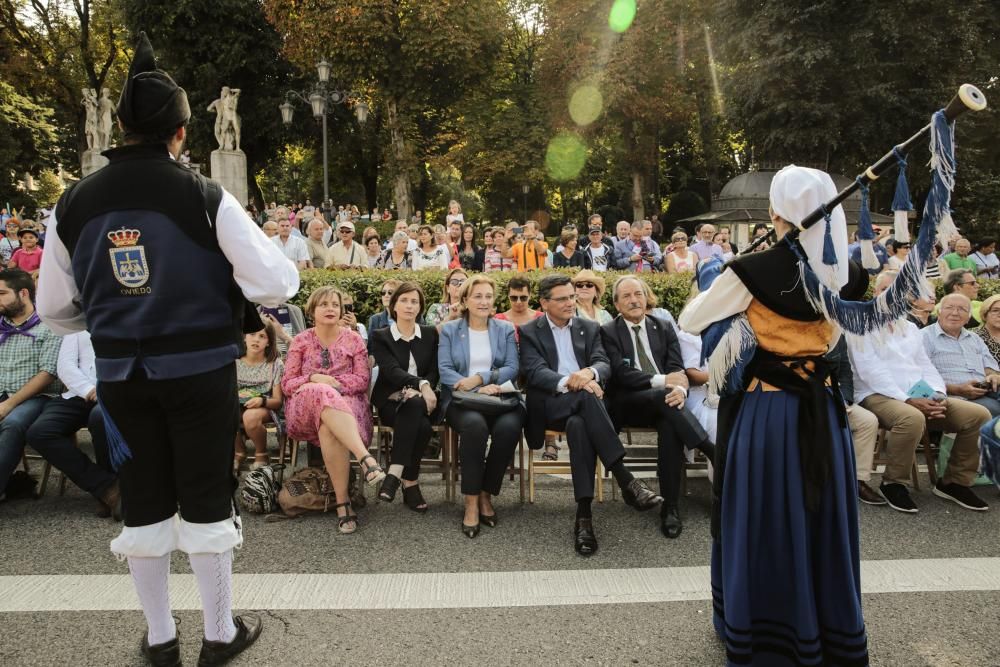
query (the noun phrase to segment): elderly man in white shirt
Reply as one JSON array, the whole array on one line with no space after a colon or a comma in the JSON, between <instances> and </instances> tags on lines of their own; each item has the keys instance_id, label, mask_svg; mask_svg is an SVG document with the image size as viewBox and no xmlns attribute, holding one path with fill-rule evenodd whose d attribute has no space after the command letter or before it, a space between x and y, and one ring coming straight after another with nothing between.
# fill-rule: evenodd
<instances>
[{"instance_id":1,"label":"elderly man in white shirt","mask_svg":"<svg viewBox=\"0 0 1000 667\"><path fill-rule=\"evenodd\" d=\"M27 431L27 443L75 484L95 497L99 501L98 516L107 517L113 514L116 520L120 520L118 483L109 461L105 434L103 413L97 401L95 356L89 335L86 331L68 335L63 338L58 356L57 375L68 390L47 402L40 415ZM98 465L93 462L75 445L74 436L82 427L89 429Z\"/></svg>"},{"instance_id":2,"label":"elderly man in white shirt","mask_svg":"<svg viewBox=\"0 0 1000 667\"><path fill-rule=\"evenodd\" d=\"M888 462L878 491L893 509L913 514L919 510L910 496L907 485L916 447L926 428L958 433L944 474L938 481L932 493L970 510L985 511L989 507L970 488L977 474L979 462L978 429L989 417L985 408L968 402L947 398L945 382L926 354L920 330L907 320L892 326L891 335L884 341L853 338L849 340L849 352L855 380L855 402L876 415L882 428L887 429Z\"/></svg>"},{"instance_id":3,"label":"elderly man in white shirt","mask_svg":"<svg viewBox=\"0 0 1000 667\"><path fill-rule=\"evenodd\" d=\"M299 271L310 267L310 255L305 240L299 236L292 235L293 225L291 221L287 219L278 219L278 235L270 239L283 253L285 257L295 263Z\"/></svg>"}]
</instances>

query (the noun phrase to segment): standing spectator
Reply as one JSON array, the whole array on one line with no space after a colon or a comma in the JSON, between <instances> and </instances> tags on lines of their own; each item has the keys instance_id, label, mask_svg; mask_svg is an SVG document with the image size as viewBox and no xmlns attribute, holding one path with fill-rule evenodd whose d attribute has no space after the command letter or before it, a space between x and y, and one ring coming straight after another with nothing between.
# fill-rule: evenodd
<instances>
[{"instance_id":1,"label":"standing spectator","mask_svg":"<svg viewBox=\"0 0 1000 667\"><path fill-rule=\"evenodd\" d=\"M385 208L383 211L382 218L383 221L387 221L392 219L392 215L389 209Z\"/></svg>"},{"instance_id":2,"label":"standing spectator","mask_svg":"<svg viewBox=\"0 0 1000 667\"><path fill-rule=\"evenodd\" d=\"M657 240L663 237L664 231L663 224L661 223L657 214L654 214L651 218L651 224L652 230L651 234L653 239Z\"/></svg>"},{"instance_id":3,"label":"standing spectator","mask_svg":"<svg viewBox=\"0 0 1000 667\"><path fill-rule=\"evenodd\" d=\"M372 403L378 410L381 423L394 428L393 443L388 473L379 491L379 498L392 503L401 484L403 488L403 502L413 511L424 513L429 508L418 485L420 461L431 436L434 422L438 420L438 398L434 390L439 378L437 358L438 334L436 327L419 325L417 319L425 306L423 292L414 282L404 282L393 292L389 308L395 323L372 334L372 350L379 372L372 394Z\"/></svg>"},{"instance_id":4,"label":"standing spectator","mask_svg":"<svg viewBox=\"0 0 1000 667\"><path fill-rule=\"evenodd\" d=\"M390 247L384 250L376 263L375 267L381 269L412 269L412 254L407 250L410 240L405 231L398 231L393 234L390 243Z\"/></svg>"},{"instance_id":5,"label":"standing spectator","mask_svg":"<svg viewBox=\"0 0 1000 667\"><path fill-rule=\"evenodd\" d=\"M621 220L616 225L616 238L613 242L617 244L617 242L623 241L629 238L630 223L624 220Z\"/></svg>"},{"instance_id":6,"label":"standing spectator","mask_svg":"<svg viewBox=\"0 0 1000 667\"><path fill-rule=\"evenodd\" d=\"M412 255L411 268L415 270L432 269L440 269L444 270L448 268L449 260L446 249L435 242L433 229L429 225L424 225L419 228L418 237L419 245Z\"/></svg>"},{"instance_id":7,"label":"standing spectator","mask_svg":"<svg viewBox=\"0 0 1000 667\"><path fill-rule=\"evenodd\" d=\"M690 245L689 248L699 259L706 259L713 255L722 258L723 251L720 246L714 244L713 239L717 231L714 226L706 223L700 226L696 233L699 239L696 243Z\"/></svg>"},{"instance_id":8,"label":"standing spectator","mask_svg":"<svg viewBox=\"0 0 1000 667\"><path fill-rule=\"evenodd\" d=\"M547 256L548 244L543 240L539 239L539 227L536 221L530 220L525 223L523 230L524 240L512 244L508 250L504 252L503 257L512 258L516 267L516 270L520 272L544 268Z\"/></svg>"},{"instance_id":9,"label":"standing spectator","mask_svg":"<svg viewBox=\"0 0 1000 667\"><path fill-rule=\"evenodd\" d=\"M455 200L450 200L448 207L448 212L446 216L446 223L450 226L455 221L459 222L460 224L464 222L464 216L462 212L461 205ZM453 235L453 241L457 243L458 235Z\"/></svg>"},{"instance_id":10,"label":"standing spectator","mask_svg":"<svg viewBox=\"0 0 1000 667\"><path fill-rule=\"evenodd\" d=\"M312 268L320 269L327 268L333 268L330 255L330 250L322 239L325 227L323 222L317 219L312 219L307 226L307 236L306 243L309 253Z\"/></svg>"},{"instance_id":11,"label":"standing spectator","mask_svg":"<svg viewBox=\"0 0 1000 667\"><path fill-rule=\"evenodd\" d=\"M989 351L998 365L993 367L1000 368L1000 295L993 295L982 302L980 312L983 322L982 326L974 330L984 341Z\"/></svg>"},{"instance_id":12,"label":"standing spectator","mask_svg":"<svg viewBox=\"0 0 1000 667\"><path fill-rule=\"evenodd\" d=\"M662 253L658 245L650 240L646 241L642 238L643 226L642 221L635 221L630 228L630 238L617 243L611 261L613 268L639 273L644 272L651 272L661 265L663 260Z\"/></svg>"},{"instance_id":13,"label":"standing spectator","mask_svg":"<svg viewBox=\"0 0 1000 667\"><path fill-rule=\"evenodd\" d=\"M276 327L270 322L265 322L265 328L257 332L244 335L246 353L236 361L237 385L241 410L241 429L236 433L234 467L237 471L246 456L245 441L248 436L254 445L254 470L270 463L265 425L274 421L276 413L281 410L284 401L281 386L284 367L278 348Z\"/></svg>"},{"instance_id":14,"label":"standing spectator","mask_svg":"<svg viewBox=\"0 0 1000 667\"><path fill-rule=\"evenodd\" d=\"M43 249L38 244L38 234L33 228L27 227L23 227L18 232L18 237L21 247L14 251L8 264L8 268L18 268L26 272L33 274L37 272L40 266L43 253Z\"/></svg>"},{"instance_id":15,"label":"standing spectator","mask_svg":"<svg viewBox=\"0 0 1000 667\"><path fill-rule=\"evenodd\" d=\"M308 268L309 262L309 252L304 239L292 235L292 221L282 218L278 222L278 236L272 237L272 241L277 247L281 249L286 258L292 261L300 271Z\"/></svg>"},{"instance_id":16,"label":"standing spectator","mask_svg":"<svg viewBox=\"0 0 1000 667\"><path fill-rule=\"evenodd\" d=\"M980 241L977 245L975 250L970 256L977 266L977 278L994 279L1000 277L1000 260L995 253L996 247L996 239L988 238Z\"/></svg>"},{"instance_id":17,"label":"standing spectator","mask_svg":"<svg viewBox=\"0 0 1000 667\"><path fill-rule=\"evenodd\" d=\"M339 222L337 226L339 241L330 246L330 258L331 266L338 269L359 268L363 269L368 267L366 250L354 242L355 228L353 221Z\"/></svg>"},{"instance_id":18,"label":"standing spectator","mask_svg":"<svg viewBox=\"0 0 1000 667\"><path fill-rule=\"evenodd\" d=\"M602 326L613 319L609 312L600 305L606 288L605 280L590 270L585 269L577 273L572 280L576 295L576 315L583 319L595 321Z\"/></svg>"},{"instance_id":19,"label":"standing spectator","mask_svg":"<svg viewBox=\"0 0 1000 667\"><path fill-rule=\"evenodd\" d=\"M458 247L462 239L462 233L464 226L463 222L454 217L448 224L447 228L448 234L448 242L450 247Z\"/></svg>"},{"instance_id":20,"label":"standing spectator","mask_svg":"<svg viewBox=\"0 0 1000 667\"><path fill-rule=\"evenodd\" d=\"M15 251L20 247L20 243L17 239L18 224L16 220L11 219L5 222L5 234L0 239L0 270L7 267Z\"/></svg>"},{"instance_id":21,"label":"standing spectator","mask_svg":"<svg viewBox=\"0 0 1000 667\"><path fill-rule=\"evenodd\" d=\"M946 393L985 407L993 417L1000 415L1000 366L993 357L983 339L964 328L971 316L971 304L968 298L960 294L948 294L941 300L939 321L925 328L922 332L924 347L928 357L945 382Z\"/></svg>"},{"instance_id":22,"label":"standing spectator","mask_svg":"<svg viewBox=\"0 0 1000 667\"><path fill-rule=\"evenodd\" d=\"M553 265L556 268L564 268L568 267L579 268L590 268L590 261L588 255L578 250L577 246L578 242L578 235L575 229L575 230L562 232L560 239L561 249L554 252Z\"/></svg>"},{"instance_id":23,"label":"standing spectator","mask_svg":"<svg viewBox=\"0 0 1000 667\"><path fill-rule=\"evenodd\" d=\"M451 263L457 252L457 246L451 243L449 234L446 228L442 225L438 224L433 226L435 244L445 250L449 264L449 268L455 268Z\"/></svg>"},{"instance_id":24,"label":"standing spectator","mask_svg":"<svg viewBox=\"0 0 1000 667\"><path fill-rule=\"evenodd\" d=\"M458 316L458 310L460 305L462 289L467 279L467 274L462 268L450 270L445 279L443 293L445 302L433 304L428 308L425 318L427 325L437 326Z\"/></svg>"},{"instance_id":25,"label":"standing spectator","mask_svg":"<svg viewBox=\"0 0 1000 667\"><path fill-rule=\"evenodd\" d=\"M279 231L279 227L278 223L273 220L266 220L262 226L262 230L267 237L272 239L278 235Z\"/></svg>"},{"instance_id":26,"label":"standing spectator","mask_svg":"<svg viewBox=\"0 0 1000 667\"><path fill-rule=\"evenodd\" d=\"M678 231L673 234L671 239L673 250L666 255L665 268L668 273L683 273L694 272L699 260L699 256L687 247L688 237L683 231Z\"/></svg>"},{"instance_id":27,"label":"standing spectator","mask_svg":"<svg viewBox=\"0 0 1000 667\"><path fill-rule=\"evenodd\" d=\"M969 240L964 238L959 238L954 243L954 251L944 255L941 259L947 266L949 270L963 269L972 272L974 277L978 269L978 265L969 255L971 251L971 244Z\"/></svg>"},{"instance_id":28,"label":"standing spectator","mask_svg":"<svg viewBox=\"0 0 1000 667\"><path fill-rule=\"evenodd\" d=\"M945 264L940 260L942 249L939 243L934 243L932 247L932 251L931 255L928 259L927 265L925 270L924 277L929 280L935 280L940 279L942 274L941 265Z\"/></svg>"},{"instance_id":29,"label":"standing spectator","mask_svg":"<svg viewBox=\"0 0 1000 667\"><path fill-rule=\"evenodd\" d=\"M723 262L727 262L735 256L733 249L728 239L728 234L722 231L717 231L713 237L713 244L721 249L722 253L721 258Z\"/></svg>"},{"instance_id":30,"label":"standing spectator","mask_svg":"<svg viewBox=\"0 0 1000 667\"><path fill-rule=\"evenodd\" d=\"M494 528L498 522L491 498L499 493L505 473L521 435L524 421L524 410L521 406L498 415L484 414L472 408L458 406L452 402L452 391L474 391L488 395L498 395L503 385L515 381L519 370L518 352L513 325L493 317L495 284L489 276L481 275L472 278L462 289L459 309L462 316L442 326L439 348L438 361L442 387L441 406L450 426L458 433L461 467L461 491L465 500L465 515L462 522L462 532L471 539L478 535L480 522Z\"/></svg>"},{"instance_id":31,"label":"standing spectator","mask_svg":"<svg viewBox=\"0 0 1000 667\"><path fill-rule=\"evenodd\" d=\"M375 234L367 237L364 242L367 255L368 268L375 268L381 258L382 250L379 235Z\"/></svg>"},{"instance_id":32,"label":"standing spectator","mask_svg":"<svg viewBox=\"0 0 1000 667\"><path fill-rule=\"evenodd\" d=\"M946 296L955 293L965 296L971 303L971 317L968 327L973 328L981 324L980 312L981 302L977 300L979 284L976 278L974 269L958 269L948 272L943 283L943 291Z\"/></svg>"},{"instance_id":33,"label":"standing spectator","mask_svg":"<svg viewBox=\"0 0 1000 667\"><path fill-rule=\"evenodd\" d=\"M507 271L513 270L513 258L503 256L509 249L508 241L505 231L502 227L493 227L493 244L492 248L487 248L484 254L484 272Z\"/></svg>"},{"instance_id":34,"label":"standing spectator","mask_svg":"<svg viewBox=\"0 0 1000 667\"><path fill-rule=\"evenodd\" d=\"M477 245L475 235L475 228L470 224L465 224L460 226L460 233L461 237L459 242L457 256L460 267L468 271L482 272L484 268L484 264L485 250Z\"/></svg>"},{"instance_id":35,"label":"standing spectator","mask_svg":"<svg viewBox=\"0 0 1000 667\"><path fill-rule=\"evenodd\" d=\"M415 224L418 226L423 224L423 218L421 210L417 210L411 217L411 224Z\"/></svg>"},{"instance_id":36,"label":"standing spectator","mask_svg":"<svg viewBox=\"0 0 1000 667\"><path fill-rule=\"evenodd\" d=\"M342 501L335 505L339 519L340 533L353 533L357 528L357 519L348 500L349 456L353 453L361 466L366 483L373 485L385 479L385 473L368 451L372 430L372 418L367 396L370 374L366 344L358 333L342 325L342 295L333 287L321 287L310 294L305 313L315 322L315 326L296 337L289 351L282 387L287 397L285 413L290 437L319 444L337 499Z\"/></svg>"},{"instance_id":37,"label":"standing spectator","mask_svg":"<svg viewBox=\"0 0 1000 667\"><path fill-rule=\"evenodd\" d=\"M590 268L596 272L602 273L608 270L609 259L613 253L613 246L609 247L604 236L601 226L592 226L588 230L588 244L582 251L586 258L585 267Z\"/></svg>"},{"instance_id":38,"label":"standing spectator","mask_svg":"<svg viewBox=\"0 0 1000 667\"><path fill-rule=\"evenodd\" d=\"M47 401L39 416L27 430L27 443L79 487L98 500L98 516L105 517L114 516L115 520L121 520L119 501L120 497L117 479L110 466L105 430L103 412L97 401L97 380L94 352L89 333L85 331L64 336L58 354L57 371L59 379L67 388L66 392ZM81 428L89 428L97 465L92 461L75 445L74 436Z\"/></svg>"},{"instance_id":39,"label":"standing spectator","mask_svg":"<svg viewBox=\"0 0 1000 667\"><path fill-rule=\"evenodd\" d=\"M35 286L30 274L18 269L0 270L0 500L3 496L10 477L21 458L28 429L41 413L47 401L59 393L57 367L60 339L39 318L34 306Z\"/></svg>"}]
</instances>

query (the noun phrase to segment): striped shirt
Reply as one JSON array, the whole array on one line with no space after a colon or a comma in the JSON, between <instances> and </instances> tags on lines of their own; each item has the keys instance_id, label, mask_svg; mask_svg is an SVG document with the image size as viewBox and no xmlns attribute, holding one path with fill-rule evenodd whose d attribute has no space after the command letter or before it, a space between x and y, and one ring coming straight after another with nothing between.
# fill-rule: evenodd
<instances>
[{"instance_id":1,"label":"striped shirt","mask_svg":"<svg viewBox=\"0 0 1000 667\"><path fill-rule=\"evenodd\" d=\"M966 329L961 330L957 339L944 332L938 322L925 328L921 331L926 354L947 384L962 384L972 381L982 381L985 377L987 368L996 370L997 363L990 353L983 339Z\"/></svg>"}]
</instances>

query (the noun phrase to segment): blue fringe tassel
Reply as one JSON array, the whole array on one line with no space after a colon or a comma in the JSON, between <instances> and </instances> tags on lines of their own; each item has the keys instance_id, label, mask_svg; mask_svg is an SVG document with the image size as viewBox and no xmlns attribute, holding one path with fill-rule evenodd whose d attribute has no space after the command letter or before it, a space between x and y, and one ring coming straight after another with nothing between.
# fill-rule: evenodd
<instances>
[{"instance_id":1,"label":"blue fringe tassel","mask_svg":"<svg viewBox=\"0 0 1000 667\"><path fill-rule=\"evenodd\" d=\"M737 316L733 315L725 319L715 322L710 325L701 333L702 345L701 358L700 363L703 365L715 350L724 336L729 330Z\"/></svg>"},{"instance_id":2,"label":"blue fringe tassel","mask_svg":"<svg viewBox=\"0 0 1000 667\"><path fill-rule=\"evenodd\" d=\"M909 191L906 173L907 161L905 156L898 149L894 147L893 151L897 158L898 166L898 173L894 198L892 205L892 210L897 211L910 211L913 207Z\"/></svg>"},{"instance_id":3,"label":"blue fringe tassel","mask_svg":"<svg viewBox=\"0 0 1000 667\"><path fill-rule=\"evenodd\" d=\"M861 203L857 233L859 241L868 240L874 240L875 236L871 219L869 193L869 186L865 184L859 177L857 180L861 194Z\"/></svg>"},{"instance_id":4,"label":"blue fringe tassel","mask_svg":"<svg viewBox=\"0 0 1000 667\"><path fill-rule=\"evenodd\" d=\"M833 266L837 264L837 257L836 252L832 238L831 229L831 214L824 209L825 227L822 260L824 265Z\"/></svg>"},{"instance_id":5,"label":"blue fringe tassel","mask_svg":"<svg viewBox=\"0 0 1000 667\"><path fill-rule=\"evenodd\" d=\"M1000 417L996 417L986 423L980 430L981 440L981 468L982 474L989 478L993 483L1000 487L1000 422Z\"/></svg>"},{"instance_id":6,"label":"blue fringe tassel","mask_svg":"<svg viewBox=\"0 0 1000 667\"><path fill-rule=\"evenodd\" d=\"M118 471L123 464L128 460L132 458L132 453L120 431L114 422L98 396L98 402L102 411L106 433L106 437L110 464L115 471Z\"/></svg>"},{"instance_id":7,"label":"blue fringe tassel","mask_svg":"<svg viewBox=\"0 0 1000 667\"><path fill-rule=\"evenodd\" d=\"M955 161L954 154L953 125L949 124L943 112L939 111L932 117L931 144L932 182L923 213L918 238L898 275L888 290L876 299L868 302L845 302L823 284L809 266L808 259L798 242L791 244L799 259L807 295L818 310L837 323L848 333L861 336L881 329L904 316L908 312L910 299L920 296L924 290L924 273L940 221L950 209L951 192L954 186Z\"/></svg>"}]
</instances>

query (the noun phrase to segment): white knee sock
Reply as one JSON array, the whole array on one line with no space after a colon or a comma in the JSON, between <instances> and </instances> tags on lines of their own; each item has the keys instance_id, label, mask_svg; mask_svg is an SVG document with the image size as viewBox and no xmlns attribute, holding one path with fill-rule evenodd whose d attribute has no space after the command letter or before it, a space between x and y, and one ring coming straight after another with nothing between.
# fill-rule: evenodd
<instances>
[{"instance_id":1,"label":"white knee sock","mask_svg":"<svg viewBox=\"0 0 1000 667\"><path fill-rule=\"evenodd\" d=\"M128 557L128 564L148 627L148 644L155 645L164 643L176 638L176 629L170 607L168 591L168 582L170 566L170 554L159 557Z\"/></svg>"},{"instance_id":2,"label":"white knee sock","mask_svg":"<svg viewBox=\"0 0 1000 667\"><path fill-rule=\"evenodd\" d=\"M203 606L205 638L210 641L230 642L235 638L236 630L232 615L232 548L222 553L189 553L190 564L196 578Z\"/></svg>"}]
</instances>

